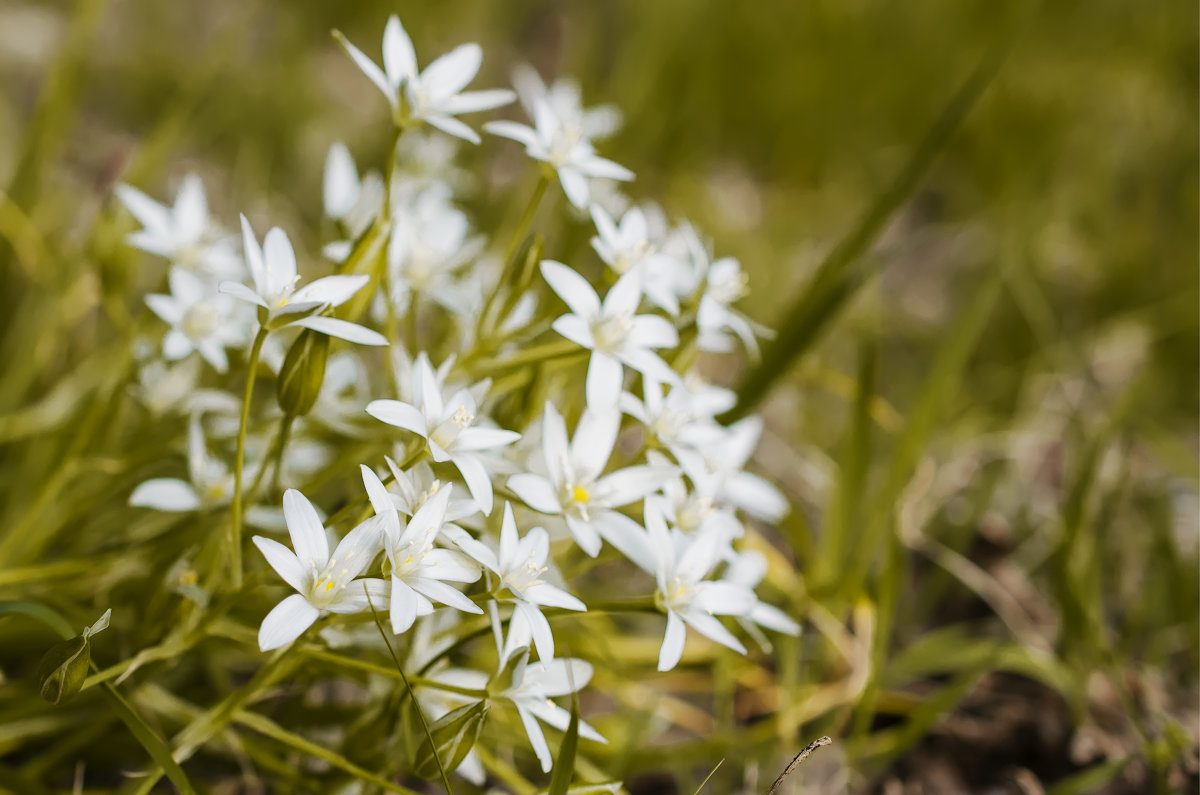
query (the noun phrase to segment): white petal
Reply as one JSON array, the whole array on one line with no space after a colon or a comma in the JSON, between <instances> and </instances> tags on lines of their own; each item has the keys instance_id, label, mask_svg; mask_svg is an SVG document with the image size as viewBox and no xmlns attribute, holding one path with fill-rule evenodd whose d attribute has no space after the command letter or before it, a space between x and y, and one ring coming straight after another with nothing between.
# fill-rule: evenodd
<instances>
[{"instance_id":1,"label":"white petal","mask_svg":"<svg viewBox=\"0 0 1200 795\"><path fill-rule=\"evenodd\" d=\"M425 121L432 126L451 136L459 138L478 145L481 141L480 136L468 125L450 116L444 115L430 115L425 117Z\"/></svg>"},{"instance_id":2,"label":"white petal","mask_svg":"<svg viewBox=\"0 0 1200 795\"><path fill-rule=\"evenodd\" d=\"M540 726L535 717L519 704L517 709L526 732L544 773L550 772L552 765L552 759L548 745Z\"/></svg>"},{"instance_id":3,"label":"white petal","mask_svg":"<svg viewBox=\"0 0 1200 795\"><path fill-rule=\"evenodd\" d=\"M320 278L296 290L289 298L289 302L299 303L310 302L327 303L335 307L339 306L347 301L369 282L369 277L363 273L358 275L336 275Z\"/></svg>"},{"instance_id":4,"label":"white petal","mask_svg":"<svg viewBox=\"0 0 1200 795\"><path fill-rule=\"evenodd\" d=\"M633 319L630 335L641 346L652 348L673 348L678 345L678 335L674 326L665 318L655 315L641 315Z\"/></svg>"},{"instance_id":5,"label":"white petal","mask_svg":"<svg viewBox=\"0 0 1200 795\"><path fill-rule=\"evenodd\" d=\"M586 321L578 315L568 314L559 317L552 324L552 329L565 338L588 350L596 347L595 339Z\"/></svg>"},{"instance_id":6,"label":"white petal","mask_svg":"<svg viewBox=\"0 0 1200 795\"><path fill-rule=\"evenodd\" d=\"M316 315L301 318L289 324L301 326L327 335L359 344L380 347L385 347L389 344L386 338L377 332L347 321L331 317Z\"/></svg>"},{"instance_id":7,"label":"white petal","mask_svg":"<svg viewBox=\"0 0 1200 795\"><path fill-rule=\"evenodd\" d=\"M288 489L284 495L283 503L284 515L296 554L300 561L307 566L324 567L329 559L328 539L320 519L315 509L307 498L296 489Z\"/></svg>"},{"instance_id":8,"label":"white petal","mask_svg":"<svg viewBox=\"0 0 1200 795\"><path fill-rule=\"evenodd\" d=\"M386 23L383 40L383 59L387 80L393 87L397 86L403 81L417 76L417 63L412 41L396 15L391 15Z\"/></svg>"},{"instance_id":9,"label":"white petal","mask_svg":"<svg viewBox=\"0 0 1200 795\"><path fill-rule=\"evenodd\" d=\"M770 605L760 602L749 612L748 617L757 624L780 633L795 636L800 634L801 629L800 625L780 610Z\"/></svg>"},{"instance_id":10,"label":"white petal","mask_svg":"<svg viewBox=\"0 0 1200 795\"><path fill-rule=\"evenodd\" d=\"M634 269L621 276L606 295L603 301L603 311L606 316L630 315L638 308L642 294L640 273Z\"/></svg>"},{"instance_id":11,"label":"white petal","mask_svg":"<svg viewBox=\"0 0 1200 795\"><path fill-rule=\"evenodd\" d=\"M508 445L520 439L521 434L513 431L500 429L472 427L462 430L455 440L453 447L455 451L467 451L488 450Z\"/></svg>"},{"instance_id":12,"label":"white petal","mask_svg":"<svg viewBox=\"0 0 1200 795\"><path fill-rule=\"evenodd\" d=\"M423 88L434 101L443 100L461 91L477 75L482 59L482 51L478 44L468 43L459 46L450 52L437 58L421 73L420 80Z\"/></svg>"},{"instance_id":13,"label":"white petal","mask_svg":"<svg viewBox=\"0 0 1200 795\"><path fill-rule=\"evenodd\" d=\"M394 400L381 399L370 402L366 407L366 412L377 419L394 426L411 431L423 437L427 436L428 430L424 415L415 407L409 404Z\"/></svg>"},{"instance_id":14,"label":"white petal","mask_svg":"<svg viewBox=\"0 0 1200 795\"><path fill-rule=\"evenodd\" d=\"M338 41L354 61L358 67L379 89L387 98L390 104L394 106L397 100L395 88L389 84L388 78L380 68L368 57L355 46L339 34L334 34L338 36Z\"/></svg>"},{"instance_id":15,"label":"white petal","mask_svg":"<svg viewBox=\"0 0 1200 795\"><path fill-rule=\"evenodd\" d=\"M656 567L656 557L647 533L638 523L621 513L601 510L592 514L592 524L601 536L606 541L632 562L648 573L654 575Z\"/></svg>"},{"instance_id":16,"label":"white petal","mask_svg":"<svg viewBox=\"0 0 1200 795\"><path fill-rule=\"evenodd\" d=\"M613 472L599 480L595 485L594 494L597 499L602 499L610 507L620 507L636 501L657 490L663 483L676 475L678 471L669 467L642 465L638 465Z\"/></svg>"},{"instance_id":17,"label":"white petal","mask_svg":"<svg viewBox=\"0 0 1200 795\"><path fill-rule=\"evenodd\" d=\"M323 182L323 204L326 215L334 219L341 219L352 210L359 197L361 186L354 160L346 146L339 141L335 141L329 148L324 167Z\"/></svg>"},{"instance_id":18,"label":"white petal","mask_svg":"<svg viewBox=\"0 0 1200 795\"><path fill-rule=\"evenodd\" d=\"M725 483L725 492L728 499L751 515L767 522L778 522L787 514L789 507L787 501L778 489L764 479L752 473L742 471L737 473Z\"/></svg>"},{"instance_id":19,"label":"white petal","mask_svg":"<svg viewBox=\"0 0 1200 795\"><path fill-rule=\"evenodd\" d=\"M494 121L484 124L483 129L488 133L513 140L523 144L528 148L537 146L539 141L536 131L529 126L510 121Z\"/></svg>"},{"instance_id":20,"label":"white petal","mask_svg":"<svg viewBox=\"0 0 1200 795\"><path fill-rule=\"evenodd\" d=\"M183 310L172 296L160 294L147 294L144 299L148 307L161 319L165 322L172 325L178 324L183 319Z\"/></svg>"},{"instance_id":21,"label":"white petal","mask_svg":"<svg viewBox=\"0 0 1200 795\"><path fill-rule=\"evenodd\" d=\"M308 603L304 597L298 594L293 594L282 601L271 610L264 619L257 637L261 651L267 651L284 646L292 642L314 623L320 614L319 610Z\"/></svg>"},{"instance_id":22,"label":"white petal","mask_svg":"<svg viewBox=\"0 0 1200 795\"><path fill-rule=\"evenodd\" d=\"M536 511L548 514L559 514L563 511L554 487L546 478L534 474L524 473L510 477L507 482L507 487L529 507Z\"/></svg>"},{"instance_id":23,"label":"white petal","mask_svg":"<svg viewBox=\"0 0 1200 795\"><path fill-rule=\"evenodd\" d=\"M485 515L490 515L493 504L493 491L490 477L485 467L478 457L469 453L452 454L451 459L462 475L472 497L480 507L481 512Z\"/></svg>"},{"instance_id":24,"label":"white petal","mask_svg":"<svg viewBox=\"0 0 1200 795\"><path fill-rule=\"evenodd\" d=\"M669 611L667 615L667 624L658 662L658 671L663 672L672 670L678 663L682 655L686 638L686 629L683 622L674 611Z\"/></svg>"},{"instance_id":25,"label":"white petal","mask_svg":"<svg viewBox=\"0 0 1200 795\"><path fill-rule=\"evenodd\" d=\"M145 228L158 234L164 234L170 227L170 216L167 209L141 191L126 184L119 184L114 187L114 192L124 205Z\"/></svg>"},{"instance_id":26,"label":"white petal","mask_svg":"<svg viewBox=\"0 0 1200 795\"><path fill-rule=\"evenodd\" d=\"M723 626L717 618L699 610L690 610L683 615L684 620L696 630L710 639L745 655L746 650L742 643Z\"/></svg>"},{"instance_id":27,"label":"white petal","mask_svg":"<svg viewBox=\"0 0 1200 795\"><path fill-rule=\"evenodd\" d=\"M618 434L621 416L617 407L613 406L596 409L590 408L585 410L578 423L570 448L570 457L578 479L585 482L593 480L603 471L609 460Z\"/></svg>"},{"instance_id":28,"label":"white petal","mask_svg":"<svg viewBox=\"0 0 1200 795\"><path fill-rule=\"evenodd\" d=\"M423 578L413 585L419 592L423 593L426 597L464 612L476 614L482 614L483 610L476 605L465 595L451 586L438 580Z\"/></svg>"},{"instance_id":29,"label":"white petal","mask_svg":"<svg viewBox=\"0 0 1200 795\"><path fill-rule=\"evenodd\" d=\"M599 535L591 523L568 515L566 521L568 528L581 550L590 557L595 558L601 549L602 543Z\"/></svg>"},{"instance_id":30,"label":"white petal","mask_svg":"<svg viewBox=\"0 0 1200 795\"><path fill-rule=\"evenodd\" d=\"M398 514L391 495L384 486L374 471L364 465L360 465L361 474L369 500L375 513L383 519L383 531L390 540L399 536L401 528Z\"/></svg>"},{"instance_id":31,"label":"white petal","mask_svg":"<svg viewBox=\"0 0 1200 795\"><path fill-rule=\"evenodd\" d=\"M241 222L245 260L250 270L255 287L255 292L261 295L268 292L267 272L263 260L263 254L247 218L242 214Z\"/></svg>"},{"instance_id":32,"label":"white petal","mask_svg":"<svg viewBox=\"0 0 1200 795\"><path fill-rule=\"evenodd\" d=\"M382 549L382 522L372 517L355 527L339 542L330 559L329 567L337 571L340 582L347 582L360 574Z\"/></svg>"},{"instance_id":33,"label":"white petal","mask_svg":"<svg viewBox=\"0 0 1200 795\"><path fill-rule=\"evenodd\" d=\"M635 177L634 173L628 169L610 160L593 155L585 159L579 166L581 171L592 177L609 179L621 181L632 181Z\"/></svg>"},{"instance_id":34,"label":"white petal","mask_svg":"<svg viewBox=\"0 0 1200 795\"><path fill-rule=\"evenodd\" d=\"M304 592L308 588L307 575L309 569L302 564L294 553L282 544L274 540L260 536L254 536L252 540L266 559L269 565L279 574L281 578L299 592Z\"/></svg>"},{"instance_id":35,"label":"white petal","mask_svg":"<svg viewBox=\"0 0 1200 795\"><path fill-rule=\"evenodd\" d=\"M266 301L256 292L242 283L227 280L219 282L218 289L220 293L227 294L237 299L263 307L268 308Z\"/></svg>"},{"instance_id":36,"label":"white petal","mask_svg":"<svg viewBox=\"0 0 1200 795\"><path fill-rule=\"evenodd\" d=\"M185 481L172 478L159 478L145 481L137 486L129 497L129 504L133 506L148 507L171 512L183 512L196 510L200 503L193 486Z\"/></svg>"},{"instance_id":37,"label":"white petal","mask_svg":"<svg viewBox=\"0 0 1200 795\"><path fill-rule=\"evenodd\" d=\"M544 260L541 264L541 272L546 281L560 298L571 308L572 312L586 320L594 317L600 312L600 301L595 291L587 280L574 270L561 263L551 260Z\"/></svg>"},{"instance_id":38,"label":"white petal","mask_svg":"<svg viewBox=\"0 0 1200 795\"><path fill-rule=\"evenodd\" d=\"M623 382L623 367L617 359L598 351L592 351L585 386L588 408L595 410L608 409L617 405Z\"/></svg>"},{"instance_id":39,"label":"white petal","mask_svg":"<svg viewBox=\"0 0 1200 795\"><path fill-rule=\"evenodd\" d=\"M524 597L532 603L550 607L555 607L582 612L586 612L586 605L576 597L557 587L546 583L539 583L526 588L523 593Z\"/></svg>"},{"instance_id":40,"label":"white petal","mask_svg":"<svg viewBox=\"0 0 1200 795\"><path fill-rule=\"evenodd\" d=\"M267 279L267 293L273 296L295 281L297 274L297 266L294 250L286 233L280 227L273 227L266 233L263 244L263 254Z\"/></svg>"},{"instance_id":41,"label":"white petal","mask_svg":"<svg viewBox=\"0 0 1200 795\"><path fill-rule=\"evenodd\" d=\"M397 635L408 630L413 624L417 616L418 595L411 587L398 577L393 577L391 583L390 615L393 632Z\"/></svg>"},{"instance_id":42,"label":"white petal","mask_svg":"<svg viewBox=\"0 0 1200 795\"><path fill-rule=\"evenodd\" d=\"M501 527L499 549L499 566L506 570L514 565L518 542L517 529L510 502L506 502Z\"/></svg>"},{"instance_id":43,"label":"white petal","mask_svg":"<svg viewBox=\"0 0 1200 795\"><path fill-rule=\"evenodd\" d=\"M585 209L589 201L589 190L587 178L576 169L566 166L558 168L558 175L565 194L572 205L580 209Z\"/></svg>"},{"instance_id":44,"label":"white petal","mask_svg":"<svg viewBox=\"0 0 1200 795\"><path fill-rule=\"evenodd\" d=\"M564 468L568 460L569 450L564 420L552 403L547 401L544 408L542 443L542 450L545 464L553 480L557 483L562 483L564 475Z\"/></svg>"},{"instance_id":45,"label":"white petal","mask_svg":"<svg viewBox=\"0 0 1200 795\"><path fill-rule=\"evenodd\" d=\"M207 226L208 212L203 183L197 175L189 174L184 179L177 193L173 214L177 232L182 240L197 241Z\"/></svg>"},{"instance_id":46,"label":"white petal","mask_svg":"<svg viewBox=\"0 0 1200 795\"><path fill-rule=\"evenodd\" d=\"M424 502L410 521L405 533L406 539L416 539L436 534L444 523L447 508L453 489L452 484L446 484L438 489L436 493Z\"/></svg>"},{"instance_id":47,"label":"white petal","mask_svg":"<svg viewBox=\"0 0 1200 795\"><path fill-rule=\"evenodd\" d=\"M509 104L516 99L516 95L511 91L504 89L463 92L447 99L442 104L441 109L446 113L455 115L492 109Z\"/></svg>"}]
</instances>

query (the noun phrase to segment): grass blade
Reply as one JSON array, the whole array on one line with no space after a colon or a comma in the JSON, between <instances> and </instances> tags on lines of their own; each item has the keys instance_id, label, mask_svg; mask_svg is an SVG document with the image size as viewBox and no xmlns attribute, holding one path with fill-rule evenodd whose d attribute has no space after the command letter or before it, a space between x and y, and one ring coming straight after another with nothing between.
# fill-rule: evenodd
<instances>
[{"instance_id":1,"label":"grass blade","mask_svg":"<svg viewBox=\"0 0 1200 795\"><path fill-rule=\"evenodd\" d=\"M555 761L548 791L548 795L565 795L569 790L574 771L579 731L579 708L577 696L573 694L570 720L560 748L558 757Z\"/></svg>"},{"instance_id":2,"label":"grass blade","mask_svg":"<svg viewBox=\"0 0 1200 795\"><path fill-rule=\"evenodd\" d=\"M749 372L737 390L738 403L719 419L727 424L746 415L788 371L789 366L814 344L831 321L872 274L871 269L856 263L880 233L885 224L913 193L936 157L947 145L954 132L997 74L1030 13L1026 12L992 47L944 108L891 186L877 197L850 233L825 258L808 288L798 295L785 312L776 337L764 350L762 361Z\"/></svg>"}]
</instances>

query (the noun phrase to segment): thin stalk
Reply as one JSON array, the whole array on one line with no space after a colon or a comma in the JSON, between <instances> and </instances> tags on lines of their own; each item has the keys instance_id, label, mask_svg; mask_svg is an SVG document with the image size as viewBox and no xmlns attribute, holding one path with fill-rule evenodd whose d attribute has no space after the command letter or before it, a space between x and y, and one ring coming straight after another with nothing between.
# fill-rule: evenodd
<instances>
[{"instance_id":1,"label":"thin stalk","mask_svg":"<svg viewBox=\"0 0 1200 795\"><path fill-rule=\"evenodd\" d=\"M273 440L272 445L247 492L247 496L252 499L259 489L269 468L272 469L271 490L277 490L283 458L283 452L290 437L291 426L295 418L292 414L285 414L281 419L280 426Z\"/></svg>"},{"instance_id":2,"label":"thin stalk","mask_svg":"<svg viewBox=\"0 0 1200 795\"><path fill-rule=\"evenodd\" d=\"M242 561L243 481L243 473L245 460L245 448L250 409L258 363L263 345L268 333L264 326L260 326L253 342L249 357L248 368L243 395L242 408L236 447L234 475L235 490L232 505L232 519L228 538L229 548L229 565L233 591L240 590L243 578Z\"/></svg>"},{"instance_id":3,"label":"thin stalk","mask_svg":"<svg viewBox=\"0 0 1200 795\"><path fill-rule=\"evenodd\" d=\"M517 266L514 257L531 226L542 199L550 183L550 176L543 170L539 174L538 181L525 207L506 249L503 271L495 289L488 296L476 320L475 337L477 344L483 342L485 326L494 306L496 296L501 292L504 285L511 281L512 270Z\"/></svg>"}]
</instances>

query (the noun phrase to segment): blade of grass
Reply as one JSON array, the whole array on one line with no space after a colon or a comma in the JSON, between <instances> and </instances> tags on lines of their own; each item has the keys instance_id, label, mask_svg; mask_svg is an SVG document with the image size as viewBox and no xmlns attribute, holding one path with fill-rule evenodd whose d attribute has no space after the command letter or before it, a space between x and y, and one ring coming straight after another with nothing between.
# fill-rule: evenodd
<instances>
[{"instance_id":1,"label":"blade of grass","mask_svg":"<svg viewBox=\"0 0 1200 795\"><path fill-rule=\"evenodd\" d=\"M704 788L723 764L725 760L723 757L712 769L696 789L693 795L698 795Z\"/></svg>"},{"instance_id":2,"label":"blade of grass","mask_svg":"<svg viewBox=\"0 0 1200 795\"><path fill-rule=\"evenodd\" d=\"M355 764L344 757L304 738L284 729L269 719L259 714L239 710L232 715L234 722L279 742L295 750L322 760L329 764L354 776L390 792L402 795L418 795L415 791L382 778Z\"/></svg>"},{"instance_id":3,"label":"blade of grass","mask_svg":"<svg viewBox=\"0 0 1200 795\"><path fill-rule=\"evenodd\" d=\"M374 622L384 642L405 686L407 695L410 697L422 726L440 775L444 787L448 795L452 795L452 790L447 773L439 755L427 720L418 700L397 656L387 636L369 593L366 592L366 584L364 589Z\"/></svg>"},{"instance_id":4,"label":"blade of grass","mask_svg":"<svg viewBox=\"0 0 1200 795\"><path fill-rule=\"evenodd\" d=\"M548 790L548 795L565 795L569 790L574 773L579 731L579 708L577 695L572 693L572 706L569 723L560 747L558 756L554 763L550 784Z\"/></svg>"},{"instance_id":5,"label":"blade of grass","mask_svg":"<svg viewBox=\"0 0 1200 795\"><path fill-rule=\"evenodd\" d=\"M737 390L738 403L718 419L726 424L746 415L787 372L791 364L813 345L832 320L873 273L871 268L856 264L882 230L885 224L912 194L939 153L944 150L953 134L998 73L1024 25L1038 4L1030 2L1011 26L994 43L968 78L953 96L930 128L906 165L889 188L879 195L848 235L831 251L818 268L813 280L784 313L776 338L765 348L761 362L747 374Z\"/></svg>"}]
</instances>

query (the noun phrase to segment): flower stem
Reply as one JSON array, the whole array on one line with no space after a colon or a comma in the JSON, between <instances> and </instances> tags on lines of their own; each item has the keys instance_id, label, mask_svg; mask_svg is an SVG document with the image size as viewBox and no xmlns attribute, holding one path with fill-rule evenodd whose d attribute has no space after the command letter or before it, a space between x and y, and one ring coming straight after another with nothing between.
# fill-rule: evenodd
<instances>
[{"instance_id":1,"label":"flower stem","mask_svg":"<svg viewBox=\"0 0 1200 795\"><path fill-rule=\"evenodd\" d=\"M528 232L541 201L550 183L550 176L544 171L539 174L538 182L520 218L506 249L503 270L496 288L488 295L476 321L475 338L477 345L483 344L485 328L493 309L496 296L503 291L503 287L513 280L513 271L520 265L513 259ZM502 321L498 319L497 324ZM510 284L510 289L514 289Z\"/></svg>"},{"instance_id":2,"label":"flower stem","mask_svg":"<svg viewBox=\"0 0 1200 795\"><path fill-rule=\"evenodd\" d=\"M253 342L249 356L236 449L234 473L234 496L232 506L232 518L228 540L230 572L233 591L240 590L243 576L242 563L243 476L247 430L254 384L262 347L268 333L266 327L260 326Z\"/></svg>"}]
</instances>

